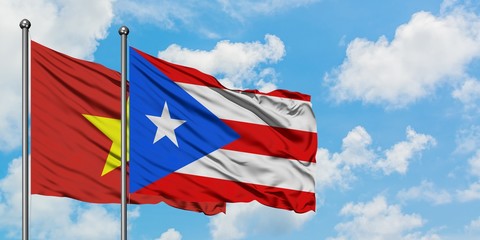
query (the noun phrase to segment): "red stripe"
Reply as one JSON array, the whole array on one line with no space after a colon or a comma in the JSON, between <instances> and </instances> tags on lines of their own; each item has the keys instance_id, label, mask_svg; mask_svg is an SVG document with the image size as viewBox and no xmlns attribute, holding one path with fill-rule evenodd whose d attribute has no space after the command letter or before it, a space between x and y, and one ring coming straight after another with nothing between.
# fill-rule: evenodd
<instances>
[{"instance_id":1,"label":"red stripe","mask_svg":"<svg viewBox=\"0 0 480 240\"><path fill-rule=\"evenodd\" d=\"M212 202L249 202L255 200L264 205L277 208L292 210L298 213L303 213L311 210L315 211L315 194L312 192L305 192L260 185L224 180L177 173L173 173L165 177L136 192L140 194L149 194L156 195L161 194L168 198L178 198L187 201Z\"/></svg>"},{"instance_id":2,"label":"red stripe","mask_svg":"<svg viewBox=\"0 0 480 240\"><path fill-rule=\"evenodd\" d=\"M305 161L310 162L315 162L315 155L317 147L317 133L282 128L228 120L221 120L225 123L240 135L240 138L233 142L221 148L224 149L245 152L276 157Z\"/></svg>"},{"instance_id":3,"label":"red stripe","mask_svg":"<svg viewBox=\"0 0 480 240\"><path fill-rule=\"evenodd\" d=\"M137 49L133 48L136 51L153 65L166 75L172 80L176 82L186 83L205 86L209 87L213 87L222 89L226 89L217 79L210 75L204 73L196 69L172 63L163 60L152 56L141 51ZM300 100L306 101L310 101L311 97L309 95L297 92L292 92L285 90L275 90L271 92L267 93L263 93L257 90L240 90L237 92L251 92L257 94Z\"/></svg>"}]
</instances>

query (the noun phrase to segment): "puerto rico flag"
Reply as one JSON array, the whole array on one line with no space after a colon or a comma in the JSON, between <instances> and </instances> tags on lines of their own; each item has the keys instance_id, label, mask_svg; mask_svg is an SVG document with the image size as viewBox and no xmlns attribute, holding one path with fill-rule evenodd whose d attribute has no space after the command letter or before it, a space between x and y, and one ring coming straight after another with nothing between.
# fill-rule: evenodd
<instances>
[{"instance_id":1,"label":"puerto rico flag","mask_svg":"<svg viewBox=\"0 0 480 240\"><path fill-rule=\"evenodd\" d=\"M213 77L194 69L170 63L144 53L134 48L130 48L129 72L130 90L130 163L130 182L129 191L133 193L165 196L172 199L197 202L245 202L256 201L267 206L290 210L300 213L315 210L315 190L314 172L317 143L316 124L310 101L310 96L301 93L278 90L266 94L255 90L231 90L224 87Z\"/></svg>"}]
</instances>

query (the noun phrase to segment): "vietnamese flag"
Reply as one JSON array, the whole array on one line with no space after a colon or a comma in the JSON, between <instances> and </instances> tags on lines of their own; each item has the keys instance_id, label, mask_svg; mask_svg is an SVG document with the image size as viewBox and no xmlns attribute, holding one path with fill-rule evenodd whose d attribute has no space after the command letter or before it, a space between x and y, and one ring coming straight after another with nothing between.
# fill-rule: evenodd
<instances>
[{"instance_id":1,"label":"vietnamese flag","mask_svg":"<svg viewBox=\"0 0 480 240\"><path fill-rule=\"evenodd\" d=\"M38 194L52 196L67 197L91 203L119 203L121 194L120 129L121 104L120 77L119 73L96 63L76 59L48 48L32 41L31 46L31 186L32 194ZM155 203L164 202L174 207L194 211L198 211L210 215L225 211L225 202L205 203L192 202L170 198L169 187L161 196L144 195L133 193L129 195L128 203Z\"/></svg>"}]
</instances>

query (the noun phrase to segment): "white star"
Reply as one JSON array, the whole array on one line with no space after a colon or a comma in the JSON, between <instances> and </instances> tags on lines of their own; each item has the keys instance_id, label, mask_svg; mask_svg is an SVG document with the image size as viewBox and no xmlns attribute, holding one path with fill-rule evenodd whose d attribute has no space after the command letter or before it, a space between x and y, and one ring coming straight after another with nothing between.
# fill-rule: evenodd
<instances>
[{"instance_id":1,"label":"white star","mask_svg":"<svg viewBox=\"0 0 480 240\"><path fill-rule=\"evenodd\" d=\"M173 119L170 116L170 115L168 107L167 102L165 102L161 117L146 115L146 117L150 119L157 127L157 129L155 137L153 143L155 143L165 136L167 136L178 148L178 144L174 130L187 121L183 120Z\"/></svg>"}]
</instances>

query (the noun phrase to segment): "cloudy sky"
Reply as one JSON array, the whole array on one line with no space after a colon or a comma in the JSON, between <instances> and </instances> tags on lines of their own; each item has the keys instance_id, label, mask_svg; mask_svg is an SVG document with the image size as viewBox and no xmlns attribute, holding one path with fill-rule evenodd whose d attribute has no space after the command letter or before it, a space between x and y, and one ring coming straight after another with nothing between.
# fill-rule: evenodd
<instances>
[{"instance_id":1,"label":"cloudy sky","mask_svg":"<svg viewBox=\"0 0 480 240\"><path fill-rule=\"evenodd\" d=\"M311 94L318 127L318 144L316 180L317 209L315 213L300 214L264 207L255 203L227 205L227 214L210 217L169 207L164 204L129 207L129 239L185 240L194 239L230 240L257 239L479 239L480 229L480 3L467 0L378 1L334 0L216 0L208 1L138 0L1 0L0 5L0 63L0 239L19 239L21 229L21 48L21 31L17 24L25 17L32 21L31 34L33 40L75 57L95 61L118 71L120 61L118 28L123 25L130 27L129 44L143 51L170 61L194 67L215 76L225 85L232 88L254 88L268 91L279 88ZM32 196L31 232L33 239L119 239L119 206L88 204L64 198Z\"/></svg>"}]
</instances>

